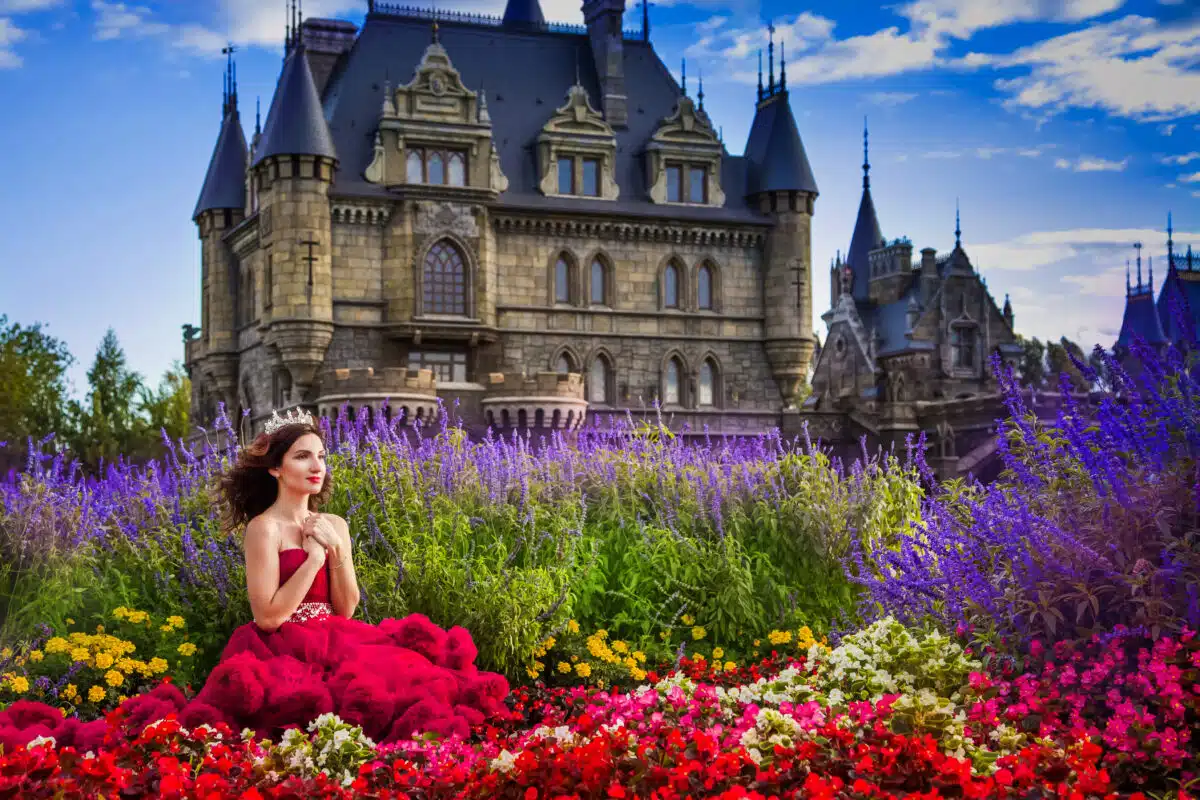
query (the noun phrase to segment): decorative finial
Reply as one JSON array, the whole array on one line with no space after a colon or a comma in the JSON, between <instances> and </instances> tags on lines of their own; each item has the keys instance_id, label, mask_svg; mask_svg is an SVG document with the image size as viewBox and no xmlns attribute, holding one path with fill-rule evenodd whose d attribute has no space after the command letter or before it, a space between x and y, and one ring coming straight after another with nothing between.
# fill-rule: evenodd
<instances>
[{"instance_id":1,"label":"decorative finial","mask_svg":"<svg viewBox=\"0 0 1200 800\"><path fill-rule=\"evenodd\" d=\"M480 100L477 115L477 120L481 123L491 123L490 114L487 107L486 92L485 88L481 86L480 93Z\"/></svg>"},{"instance_id":2,"label":"decorative finial","mask_svg":"<svg viewBox=\"0 0 1200 800\"><path fill-rule=\"evenodd\" d=\"M768 96L773 96L775 92L774 75L774 64L773 55L774 45L773 38L774 28L773 23L768 23L769 36L768 55Z\"/></svg>"},{"instance_id":3,"label":"decorative finial","mask_svg":"<svg viewBox=\"0 0 1200 800\"><path fill-rule=\"evenodd\" d=\"M759 48L758 55L758 78L757 97L760 102L763 98L763 82L762 59L762 52Z\"/></svg>"},{"instance_id":4,"label":"decorative finial","mask_svg":"<svg viewBox=\"0 0 1200 800\"><path fill-rule=\"evenodd\" d=\"M704 108L703 103L704 99L703 82L702 69L701 69L698 76L698 92L697 97L699 110L703 112Z\"/></svg>"},{"instance_id":5,"label":"decorative finial","mask_svg":"<svg viewBox=\"0 0 1200 800\"><path fill-rule=\"evenodd\" d=\"M781 36L780 49L781 53L780 70L780 84L779 89L781 93L786 92L786 68L784 50L784 42Z\"/></svg>"},{"instance_id":6,"label":"decorative finial","mask_svg":"<svg viewBox=\"0 0 1200 800\"><path fill-rule=\"evenodd\" d=\"M1132 292L1131 281L1131 264L1130 259L1127 258L1126 263L1126 283L1127 297L1131 296Z\"/></svg>"},{"instance_id":7,"label":"decorative finial","mask_svg":"<svg viewBox=\"0 0 1200 800\"><path fill-rule=\"evenodd\" d=\"M1140 294L1143 284L1142 280L1141 259L1141 254L1142 244L1140 241L1134 243L1134 247L1137 254L1136 256L1137 274L1137 289Z\"/></svg>"},{"instance_id":8,"label":"decorative finial","mask_svg":"<svg viewBox=\"0 0 1200 800\"><path fill-rule=\"evenodd\" d=\"M270 419L265 423L263 432L269 436L272 435L282 427L295 424L314 425L314 419L308 411L292 409L284 417L279 414L278 410L274 410Z\"/></svg>"},{"instance_id":9,"label":"decorative finial","mask_svg":"<svg viewBox=\"0 0 1200 800\"><path fill-rule=\"evenodd\" d=\"M864 149L864 158L863 169L864 173L863 180L863 190L869 190L869 169L868 144L868 136L867 117L864 115L864 131L863 135Z\"/></svg>"},{"instance_id":10,"label":"decorative finial","mask_svg":"<svg viewBox=\"0 0 1200 800\"><path fill-rule=\"evenodd\" d=\"M955 245L956 249L961 247L961 231L959 207L959 202L957 197L956 200L956 227L955 231L956 243Z\"/></svg>"},{"instance_id":11,"label":"decorative finial","mask_svg":"<svg viewBox=\"0 0 1200 800\"><path fill-rule=\"evenodd\" d=\"M292 41L291 28L291 23L293 15L292 8L292 4L293 0L286 0L285 9L285 56L290 50Z\"/></svg>"},{"instance_id":12,"label":"decorative finial","mask_svg":"<svg viewBox=\"0 0 1200 800\"><path fill-rule=\"evenodd\" d=\"M581 69L582 55L581 50L577 48L576 52L575 67L575 86L581 86Z\"/></svg>"},{"instance_id":13,"label":"decorative finial","mask_svg":"<svg viewBox=\"0 0 1200 800\"><path fill-rule=\"evenodd\" d=\"M648 11L649 0L642 0L642 5L643 21L642 19L643 28L642 33L643 41L648 42L650 37L650 23Z\"/></svg>"},{"instance_id":14,"label":"decorative finial","mask_svg":"<svg viewBox=\"0 0 1200 800\"><path fill-rule=\"evenodd\" d=\"M1167 233L1168 235L1167 242L1168 264L1168 271L1174 268L1172 214L1169 210L1168 215Z\"/></svg>"},{"instance_id":15,"label":"decorative finial","mask_svg":"<svg viewBox=\"0 0 1200 800\"><path fill-rule=\"evenodd\" d=\"M434 19L431 26L432 34L432 41L435 45L439 43L439 27L436 19Z\"/></svg>"},{"instance_id":16,"label":"decorative finial","mask_svg":"<svg viewBox=\"0 0 1200 800\"><path fill-rule=\"evenodd\" d=\"M261 98L259 95L256 99L255 137L262 135L261 134Z\"/></svg>"},{"instance_id":17,"label":"decorative finial","mask_svg":"<svg viewBox=\"0 0 1200 800\"><path fill-rule=\"evenodd\" d=\"M1148 259L1148 267L1149 271L1148 276L1148 288L1149 294L1153 295L1154 290L1153 287L1153 259L1151 254Z\"/></svg>"},{"instance_id":18,"label":"decorative finial","mask_svg":"<svg viewBox=\"0 0 1200 800\"><path fill-rule=\"evenodd\" d=\"M683 96L687 96L686 64L686 58L681 58L681 88Z\"/></svg>"}]
</instances>

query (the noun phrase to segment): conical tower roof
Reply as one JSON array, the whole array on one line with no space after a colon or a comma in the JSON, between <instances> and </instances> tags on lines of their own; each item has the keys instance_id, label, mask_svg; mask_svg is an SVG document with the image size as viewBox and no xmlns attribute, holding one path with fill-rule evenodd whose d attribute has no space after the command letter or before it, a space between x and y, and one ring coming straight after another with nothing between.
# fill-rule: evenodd
<instances>
[{"instance_id":1,"label":"conical tower roof","mask_svg":"<svg viewBox=\"0 0 1200 800\"><path fill-rule=\"evenodd\" d=\"M225 115L193 216L193 220L205 211L216 209L243 209L245 205L245 172L248 154L248 148L237 110L233 105Z\"/></svg>"},{"instance_id":2,"label":"conical tower roof","mask_svg":"<svg viewBox=\"0 0 1200 800\"><path fill-rule=\"evenodd\" d=\"M520 26L539 27L544 26L546 21L538 0L508 0L502 20L503 26Z\"/></svg>"},{"instance_id":3,"label":"conical tower roof","mask_svg":"<svg viewBox=\"0 0 1200 800\"><path fill-rule=\"evenodd\" d=\"M867 129L864 123L864 139L863 188L857 217L846 261L852 270L853 280L853 295L856 300L863 301L869 299L869 253L880 246L884 239L871 194L869 180L869 168Z\"/></svg>"},{"instance_id":4,"label":"conical tower roof","mask_svg":"<svg viewBox=\"0 0 1200 800\"><path fill-rule=\"evenodd\" d=\"M745 150L745 157L748 163L747 195L775 191L803 191L818 194L817 185L789 104L787 90L781 90L761 101L758 105Z\"/></svg>"},{"instance_id":5,"label":"conical tower roof","mask_svg":"<svg viewBox=\"0 0 1200 800\"><path fill-rule=\"evenodd\" d=\"M260 144L255 153L255 164L273 156L288 155L311 155L337 159L336 151L311 71L302 44L296 44L290 51L285 61L268 114Z\"/></svg>"}]
</instances>

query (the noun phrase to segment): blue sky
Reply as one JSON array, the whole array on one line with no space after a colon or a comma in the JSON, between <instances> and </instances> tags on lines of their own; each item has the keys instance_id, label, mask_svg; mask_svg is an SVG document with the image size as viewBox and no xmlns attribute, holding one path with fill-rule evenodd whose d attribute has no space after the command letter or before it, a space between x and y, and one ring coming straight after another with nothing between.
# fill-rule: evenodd
<instances>
[{"instance_id":1,"label":"blue sky","mask_svg":"<svg viewBox=\"0 0 1200 800\"><path fill-rule=\"evenodd\" d=\"M814 221L815 317L827 307L829 260L848 247L861 190L862 119L869 117L873 192L884 234L943 251L952 247L956 198L961 207L963 243L999 303L1010 293L1020 333L1111 345L1121 321L1126 261L1138 239L1162 276L1167 212L1174 211L1176 245L1200 248L1200 7L1192 0L906 0L888 5L847 0L814 0L801 11L787 0L659 0L651 4L652 40L673 71L686 56L690 89L703 74L706 106L733 153L740 153L752 118L757 48L766 44L768 21L786 46L791 103L820 188ZM41 320L80 360L72 375L78 390L106 327L114 327L134 367L153 383L182 352L180 325L199 322L199 246L190 216L219 127L223 61L218 51L228 39L239 44L238 72L244 122L252 128L255 96L268 106L280 64L285 0L168 0L140 3L68 0L0 0L0 148L5 166L0 198L0 312L23 324ZM360 23L367 0L306 0L305 16L336 16ZM549 19L582 22L578 0L542 0ZM437 0L437 7L500 14L504 0ZM640 25L640 8L629 7L627 28Z\"/></svg>"}]
</instances>

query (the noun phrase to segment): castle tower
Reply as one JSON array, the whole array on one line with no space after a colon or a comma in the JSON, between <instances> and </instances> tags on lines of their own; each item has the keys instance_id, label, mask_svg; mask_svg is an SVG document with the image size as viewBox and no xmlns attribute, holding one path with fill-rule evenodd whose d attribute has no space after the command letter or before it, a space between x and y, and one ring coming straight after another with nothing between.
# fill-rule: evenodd
<instances>
[{"instance_id":1,"label":"castle tower","mask_svg":"<svg viewBox=\"0 0 1200 800\"><path fill-rule=\"evenodd\" d=\"M506 27L544 28L546 22L538 0L508 0L501 23Z\"/></svg>"},{"instance_id":2,"label":"castle tower","mask_svg":"<svg viewBox=\"0 0 1200 800\"><path fill-rule=\"evenodd\" d=\"M225 403L228 410L237 407L236 387L238 363L238 353L235 330L237 271L232 254L223 241L224 235L244 219L246 200L245 172L248 150L238 111L236 77L231 48L224 51L227 56L221 127L193 215L201 242L201 346L193 351L198 358L188 365L197 396L192 407L199 411L198 417L207 422L218 401Z\"/></svg>"},{"instance_id":3,"label":"castle tower","mask_svg":"<svg viewBox=\"0 0 1200 800\"><path fill-rule=\"evenodd\" d=\"M263 317L265 343L288 373L291 389L285 405L311 403L313 387L333 335L331 210L328 196L337 164L337 156L302 41L298 39L289 48L254 158L253 170L259 185L259 228L262 245L267 251L265 269L269 307Z\"/></svg>"},{"instance_id":4,"label":"castle tower","mask_svg":"<svg viewBox=\"0 0 1200 800\"><path fill-rule=\"evenodd\" d=\"M871 194L869 179L868 136L865 118L864 120L863 142L864 146L863 185L861 200L849 250L846 257L846 264L850 267L852 275L851 290L856 301L865 301L870 299L869 284L871 275L869 253L882 246L884 239Z\"/></svg>"},{"instance_id":5,"label":"castle tower","mask_svg":"<svg viewBox=\"0 0 1200 800\"><path fill-rule=\"evenodd\" d=\"M1165 345L1168 341L1161 322L1151 286L1144 283L1142 278L1141 249L1142 245L1139 241L1135 246L1137 253L1137 286L1130 286L1129 266L1127 262L1127 293L1125 309L1122 324L1114 349L1119 359L1124 360L1130 352L1135 339L1140 338L1148 345L1154 348L1159 348Z\"/></svg>"},{"instance_id":6,"label":"castle tower","mask_svg":"<svg viewBox=\"0 0 1200 800\"><path fill-rule=\"evenodd\" d=\"M790 403L800 385L807 377L813 354L811 228L815 201L818 195L817 185L789 104L786 86L786 67L782 59L779 84L774 81L773 32L769 48L770 79L767 87L761 92L745 150L748 169L747 195L752 205L771 218L775 225L768 234L764 252L763 291L766 322L765 347L771 371L785 403Z\"/></svg>"}]
</instances>

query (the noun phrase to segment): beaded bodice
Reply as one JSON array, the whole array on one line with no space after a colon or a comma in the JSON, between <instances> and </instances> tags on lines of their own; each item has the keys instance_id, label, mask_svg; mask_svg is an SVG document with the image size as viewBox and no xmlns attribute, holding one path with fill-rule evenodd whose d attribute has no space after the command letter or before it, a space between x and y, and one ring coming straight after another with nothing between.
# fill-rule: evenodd
<instances>
[{"instance_id":1,"label":"beaded bodice","mask_svg":"<svg viewBox=\"0 0 1200 800\"><path fill-rule=\"evenodd\" d=\"M332 614L329 591L329 566L328 561L317 574L303 600L297 609L287 621L292 622L300 622ZM300 548L291 548L279 551L279 582L282 587L308 558L307 552Z\"/></svg>"}]
</instances>

